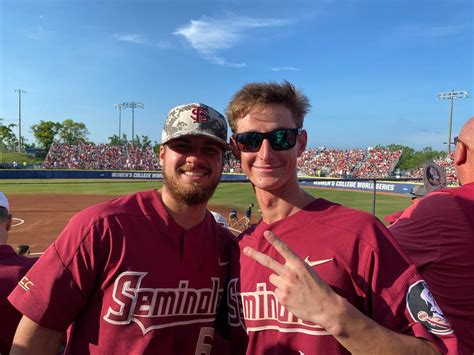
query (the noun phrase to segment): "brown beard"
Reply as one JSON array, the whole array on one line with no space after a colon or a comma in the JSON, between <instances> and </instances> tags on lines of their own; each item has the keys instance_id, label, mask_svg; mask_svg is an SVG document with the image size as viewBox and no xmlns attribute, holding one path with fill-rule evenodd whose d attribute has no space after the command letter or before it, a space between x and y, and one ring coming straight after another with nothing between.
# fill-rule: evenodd
<instances>
[{"instance_id":1,"label":"brown beard","mask_svg":"<svg viewBox=\"0 0 474 355\"><path fill-rule=\"evenodd\" d=\"M175 179L167 175L164 169L163 172L163 181L168 193L177 201L184 204L189 205L198 205L203 203L207 203L212 196L216 188L220 181L220 174L218 179L209 183L208 185L204 186L197 184L193 185L189 185L185 187L181 186Z\"/></svg>"}]
</instances>

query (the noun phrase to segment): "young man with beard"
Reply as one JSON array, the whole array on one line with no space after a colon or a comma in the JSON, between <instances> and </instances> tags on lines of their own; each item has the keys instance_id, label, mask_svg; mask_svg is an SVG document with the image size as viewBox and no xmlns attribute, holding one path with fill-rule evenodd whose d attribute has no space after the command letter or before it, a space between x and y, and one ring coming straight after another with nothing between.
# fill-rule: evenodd
<instances>
[{"instance_id":1,"label":"young man with beard","mask_svg":"<svg viewBox=\"0 0 474 355\"><path fill-rule=\"evenodd\" d=\"M303 127L304 117L309 108L309 100L289 83L253 83L245 86L235 94L227 109L227 116L233 133L231 145L254 189L264 218L241 235L236 257L231 259L241 261L233 263L227 295L232 350L239 354L340 354L344 353L375 354L431 354L457 351L457 342L448 323L440 312L433 312L435 302L413 265L403 256L387 229L374 217L364 212L353 210L311 195L300 187L297 176L297 159L306 148L307 134Z\"/></svg>"},{"instance_id":2,"label":"young man with beard","mask_svg":"<svg viewBox=\"0 0 474 355\"><path fill-rule=\"evenodd\" d=\"M21 281L8 299L24 315L14 338L12 354L52 354L57 353L62 334L70 326L65 354L100 354L113 352L121 354L206 354L211 352L216 311L223 292L229 265L229 246L231 234L216 223L211 213L206 210L207 203L220 180L227 137L227 125L223 115L203 104L187 104L172 109L168 115L163 131L159 157L163 172L164 182L162 189L136 193L90 207L73 217L55 242L50 246L37 264Z\"/></svg>"}]
</instances>

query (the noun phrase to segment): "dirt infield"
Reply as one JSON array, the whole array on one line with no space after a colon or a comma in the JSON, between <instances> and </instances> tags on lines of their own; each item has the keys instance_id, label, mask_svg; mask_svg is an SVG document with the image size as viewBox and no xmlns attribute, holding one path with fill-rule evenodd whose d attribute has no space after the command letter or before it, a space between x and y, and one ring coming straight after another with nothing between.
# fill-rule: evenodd
<instances>
[{"instance_id":1,"label":"dirt infield","mask_svg":"<svg viewBox=\"0 0 474 355\"><path fill-rule=\"evenodd\" d=\"M26 244L30 246L31 253L43 252L50 243L57 237L68 221L74 214L87 207L97 203L109 200L118 196L103 195L64 194L9 194L8 198L12 207L13 221L14 226L9 235L8 243L14 246L21 244ZM209 209L220 213L227 218L229 214L230 209L210 204ZM244 211L238 211L240 216L244 216Z\"/></svg>"}]
</instances>

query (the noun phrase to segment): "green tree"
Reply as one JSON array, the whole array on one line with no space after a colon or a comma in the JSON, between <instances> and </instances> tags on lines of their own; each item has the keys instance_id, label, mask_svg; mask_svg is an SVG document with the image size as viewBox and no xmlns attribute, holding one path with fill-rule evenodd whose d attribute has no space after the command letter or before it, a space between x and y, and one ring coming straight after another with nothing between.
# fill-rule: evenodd
<instances>
[{"instance_id":1,"label":"green tree","mask_svg":"<svg viewBox=\"0 0 474 355\"><path fill-rule=\"evenodd\" d=\"M120 146L127 145L128 142L126 134L122 134L122 138L119 138L117 134L116 136L115 133L113 136L109 137L108 136L109 142L108 144L114 146Z\"/></svg>"},{"instance_id":2,"label":"green tree","mask_svg":"<svg viewBox=\"0 0 474 355\"><path fill-rule=\"evenodd\" d=\"M16 136L12 128L17 126L16 125L16 124L3 125L3 118L0 118L0 147L4 147L2 149L14 150L17 146L18 145L18 141Z\"/></svg>"},{"instance_id":3,"label":"green tree","mask_svg":"<svg viewBox=\"0 0 474 355\"><path fill-rule=\"evenodd\" d=\"M145 135L142 135L141 138L141 146L144 147L150 147L151 145L151 141L149 137Z\"/></svg>"},{"instance_id":4,"label":"green tree","mask_svg":"<svg viewBox=\"0 0 474 355\"><path fill-rule=\"evenodd\" d=\"M86 138L89 133L85 124L81 122L75 122L71 119L65 119L62 123L58 132L59 140L62 144L63 143L71 145L76 145L82 143L90 143Z\"/></svg>"},{"instance_id":5,"label":"green tree","mask_svg":"<svg viewBox=\"0 0 474 355\"><path fill-rule=\"evenodd\" d=\"M39 145L48 152L55 138L61 127L61 124L57 122L40 120L39 123L31 126L31 129L35 138Z\"/></svg>"}]
</instances>

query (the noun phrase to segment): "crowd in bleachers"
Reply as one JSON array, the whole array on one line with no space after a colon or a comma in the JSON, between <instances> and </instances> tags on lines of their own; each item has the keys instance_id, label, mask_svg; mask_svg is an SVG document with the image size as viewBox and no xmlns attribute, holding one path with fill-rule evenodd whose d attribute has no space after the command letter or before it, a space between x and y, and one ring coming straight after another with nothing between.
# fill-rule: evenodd
<instances>
[{"instance_id":1,"label":"crowd in bleachers","mask_svg":"<svg viewBox=\"0 0 474 355\"><path fill-rule=\"evenodd\" d=\"M48 153L44 162L44 167L50 169L74 169L97 170L159 170L160 166L157 158L151 147L135 147L131 145L117 146L102 144L97 145L87 144L70 145L53 143Z\"/></svg>"},{"instance_id":2,"label":"crowd in bleachers","mask_svg":"<svg viewBox=\"0 0 474 355\"><path fill-rule=\"evenodd\" d=\"M358 178L375 178L388 177L395 167L400 157L402 152L398 150L392 151L386 148L376 147L378 148L369 148L367 158L358 166L356 166L352 175Z\"/></svg>"},{"instance_id":3,"label":"crowd in bleachers","mask_svg":"<svg viewBox=\"0 0 474 355\"><path fill-rule=\"evenodd\" d=\"M382 178L390 176L401 155L401 151L392 151L387 148L380 147L363 149L332 149L324 147L313 149L307 149L298 159L297 166L299 176L321 176L339 178L344 177L367 178ZM44 167L51 169L62 169L123 170L159 170L160 166L156 155L151 147L139 147L130 145L118 146L104 144L94 145L88 144L70 145L53 143L44 162ZM442 158L433 161L445 169L448 182L453 183L458 182L452 162L452 155L450 159ZM224 166L224 173L242 173L240 162L231 155L227 153ZM422 167L409 171L409 176L418 179L422 177Z\"/></svg>"},{"instance_id":4,"label":"crowd in bleachers","mask_svg":"<svg viewBox=\"0 0 474 355\"><path fill-rule=\"evenodd\" d=\"M369 177L373 178L388 177L397 163L401 155L401 151L391 151L387 148L349 149L344 150L340 149L331 149L324 147L306 150L298 159L297 166L299 176L319 176L339 178L344 177ZM239 161L229 155L225 161L224 172L229 173L242 173Z\"/></svg>"}]
</instances>

